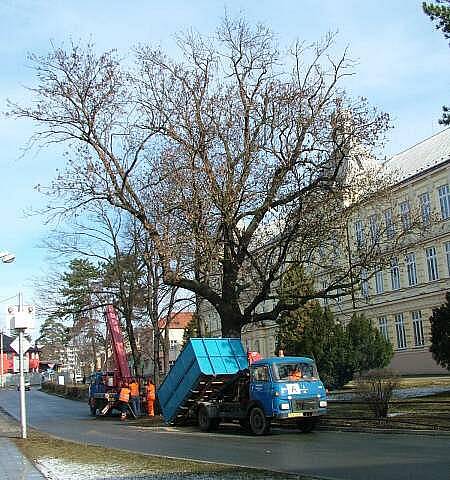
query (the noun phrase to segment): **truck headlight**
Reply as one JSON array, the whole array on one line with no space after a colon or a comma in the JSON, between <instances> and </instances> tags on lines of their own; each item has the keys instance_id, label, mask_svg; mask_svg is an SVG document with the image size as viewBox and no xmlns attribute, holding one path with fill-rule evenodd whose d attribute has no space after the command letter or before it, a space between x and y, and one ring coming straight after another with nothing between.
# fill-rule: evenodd
<instances>
[{"instance_id":1,"label":"truck headlight","mask_svg":"<svg viewBox=\"0 0 450 480\"><path fill-rule=\"evenodd\" d=\"M290 406L289 407L289 403L281 403L280 405L280 409L283 410L289 410Z\"/></svg>"},{"instance_id":2,"label":"truck headlight","mask_svg":"<svg viewBox=\"0 0 450 480\"><path fill-rule=\"evenodd\" d=\"M321 407L322 408L327 407L327 401L325 400L321 400L319 403L319 407Z\"/></svg>"}]
</instances>

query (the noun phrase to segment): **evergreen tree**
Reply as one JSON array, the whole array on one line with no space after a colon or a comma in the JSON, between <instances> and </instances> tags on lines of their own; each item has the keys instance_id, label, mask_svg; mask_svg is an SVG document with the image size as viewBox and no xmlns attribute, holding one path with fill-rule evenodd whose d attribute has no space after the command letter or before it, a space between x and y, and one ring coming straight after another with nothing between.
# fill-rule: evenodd
<instances>
[{"instance_id":1,"label":"evergreen tree","mask_svg":"<svg viewBox=\"0 0 450 480\"><path fill-rule=\"evenodd\" d=\"M435 361L440 365L450 371L450 293L446 292L446 302L439 307L434 309L431 318L430 316L431 330L431 343L430 350Z\"/></svg>"},{"instance_id":2,"label":"evergreen tree","mask_svg":"<svg viewBox=\"0 0 450 480\"><path fill-rule=\"evenodd\" d=\"M367 319L360 315L355 315L346 327L337 322L329 309L322 309L319 303L315 302L303 308L284 316L278 321L279 327L277 336L278 347L284 350L286 355L306 355L314 358L321 378L328 387L339 388L352 380L356 372L362 372L372 369L385 367L391 359L393 354L393 348L371 324Z\"/></svg>"},{"instance_id":3,"label":"evergreen tree","mask_svg":"<svg viewBox=\"0 0 450 480\"><path fill-rule=\"evenodd\" d=\"M425 14L429 16L431 20L435 22L437 29L442 31L445 38L450 40L450 0L437 0L437 4L423 2L422 6ZM446 106L443 106L443 116L439 123L446 125L450 125L450 108Z\"/></svg>"},{"instance_id":4,"label":"evergreen tree","mask_svg":"<svg viewBox=\"0 0 450 480\"><path fill-rule=\"evenodd\" d=\"M435 4L423 2L422 6L425 14L429 16L431 20L436 22L436 29L441 30L444 34L445 38L450 40L450 0L437 0L437 4Z\"/></svg>"},{"instance_id":5,"label":"evergreen tree","mask_svg":"<svg viewBox=\"0 0 450 480\"><path fill-rule=\"evenodd\" d=\"M353 378L353 363L349 355L348 342L344 328L336 321L329 309L322 309L319 303L315 302L304 308L283 316L280 320L277 338L279 347L288 355L309 356L314 358L321 378L327 386L338 389Z\"/></svg>"},{"instance_id":6,"label":"evergreen tree","mask_svg":"<svg viewBox=\"0 0 450 480\"><path fill-rule=\"evenodd\" d=\"M71 317L73 320L73 324L70 335L77 345L80 362L89 366L90 369L95 369L98 355L98 349L104 342L104 337L101 330L96 310L98 306L93 300L92 285L101 279L100 269L87 260L83 259L75 259L70 262L69 270L62 275L62 285L59 290L62 300L57 303L57 311L55 315L61 318Z\"/></svg>"},{"instance_id":7,"label":"evergreen tree","mask_svg":"<svg viewBox=\"0 0 450 480\"><path fill-rule=\"evenodd\" d=\"M198 318L196 314L194 314L188 324L184 331L183 336L183 346L185 345L190 338L196 338L201 337L201 334L199 326Z\"/></svg>"},{"instance_id":8,"label":"evergreen tree","mask_svg":"<svg viewBox=\"0 0 450 480\"><path fill-rule=\"evenodd\" d=\"M41 350L43 359L51 361L60 361L64 354L65 348L69 340L69 333L70 329L66 327L63 323L50 315L42 324L39 331L39 337L37 341Z\"/></svg>"},{"instance_id":9,"label":"evergreen tree","mask_svg":"<svg viewBox=\"0 0 450 480\"><path fill-rule=\"evenodd\" d=\"M91 306L92 283L97 281L101 278L99 269L86 259L75 259L70 262L69 270L62 275L63 284L60 291L63 301L58 304L59 316L63 317L68 314L73 314L78 315L87 310Z\"/></svg>"},{"instance_id":10,"label":"evergreen tree","mask_svg":"<svg viewBox=\"0 0 450 480\"><path fill-rule=\"evenodd\" d=\"M354 370L360 373L366 371L373 369L378 369L386 367L389 363L393 355L393 349L391 344L381 334L378 329L372 327L371 322L362 315L354 314L351 320L347 326L346 331L352 352L351 356L354 363Z\"/></svg>"}]
</instances>

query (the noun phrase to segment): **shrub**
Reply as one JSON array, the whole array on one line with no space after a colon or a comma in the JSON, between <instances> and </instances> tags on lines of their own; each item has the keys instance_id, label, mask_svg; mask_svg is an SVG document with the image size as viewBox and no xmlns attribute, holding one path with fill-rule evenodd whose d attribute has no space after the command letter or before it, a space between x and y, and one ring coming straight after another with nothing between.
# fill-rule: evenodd
<instances>
[{"instance_id":1,"label":"shrub","mask_svg":"<svg viewBox=\"0 0 450 480\"><path fill-rule=\"evenodd\" d=\"M371 411L372 411L377 419L386 419L388 415L389 405L394 389L398 387L400 382L400 378L398 374L388 369L379 369L368 372L357 379L356 383L360 398L367 402Z\"/></svg>"},{"instance_id":2,"label":"shrub","mask_svg":"<svg viewBox=\"0 0 450 480\"><path fill-rule=\"evenodd\" d=\"M40 388L44 391L69 398L82 400L86 400L88 396L88 385L68 384L70 385L61 385L51 382L43 382Z\"/></svg>"}]
</instances>

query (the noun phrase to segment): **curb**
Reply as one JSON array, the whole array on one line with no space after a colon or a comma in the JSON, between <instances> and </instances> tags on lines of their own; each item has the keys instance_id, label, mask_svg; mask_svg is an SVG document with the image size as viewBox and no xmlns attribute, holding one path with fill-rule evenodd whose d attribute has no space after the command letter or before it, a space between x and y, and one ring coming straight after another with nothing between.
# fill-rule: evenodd
<instances>
[{"instance_id":1,"label":"curb","mask_svg":"<svg viewBox=\"0 0 450 480\"><path fill-rule=\"evenodd\" d=\"M404 434L402 435L411 434L415 435L438 436L450 436L450 431L446 430L436 430L398 429L378 429L374 428L354 427L334 427L318 426L317 429L319 431L337 431L346 432L365 433L378 434L376 433L385 434Z\"/></svg>"}]
</instances>

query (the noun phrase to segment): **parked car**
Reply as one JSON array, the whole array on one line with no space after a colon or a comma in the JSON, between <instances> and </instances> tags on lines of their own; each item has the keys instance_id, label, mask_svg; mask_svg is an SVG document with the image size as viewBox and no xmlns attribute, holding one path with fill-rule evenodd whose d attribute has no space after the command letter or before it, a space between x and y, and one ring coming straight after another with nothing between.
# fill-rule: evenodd
<instances>
[{"instance_id":1,"label":"parked car","mask_svg":"<svg viewBox=\"0 0 450 480\"><path fill-rule=\"evenodd\" d=\"M25 389L26 391L30 391L31 389L31 385L29 380L25 380ZM20 385L21 384L17 385L17 389L19 392L20 388Z\"/></svg>"}]
</instances>

